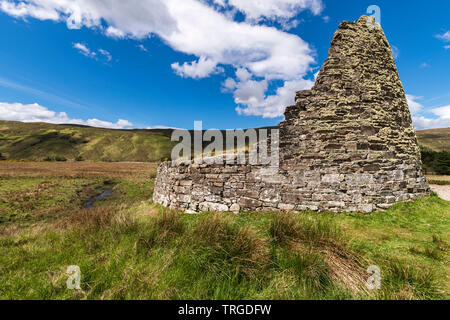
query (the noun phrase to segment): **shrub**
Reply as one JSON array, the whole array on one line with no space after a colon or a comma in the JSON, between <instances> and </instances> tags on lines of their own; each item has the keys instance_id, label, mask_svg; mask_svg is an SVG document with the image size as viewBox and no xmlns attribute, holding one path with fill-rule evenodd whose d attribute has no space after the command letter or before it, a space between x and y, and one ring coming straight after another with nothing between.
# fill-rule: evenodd
<instances>
[{"instance_id":1,"label":"shrub","mask_svg":"<svg viewBox=\"0 0 450 320\"><path fill-rule=\"evenodd\" d=\"M84 161L83 157L80 155L79 155L75 157L75 161L79 162Z\"/></svg>"},{"instance_id":2,"label":"shrub","mask_svg":"<svg viewBox=\"0 0 450 320\"><path fill-rule=\"evenodd\" d=\"M428 148L422 147L421 152L422 160L423 164L423 168L426 173L435 173L439 175L450 175L450 152L436 152Z\"/></svg>"},{"instance_id":3,"label":"shrub","mask_svg":"<svg viewBox=\"0 0 450 320\"><path fill-rule=\"evenodd\" d=\"M55 159L55 161L60 162L66 162L67 160L65 157L61 156L56 156Z\"/></svg>"}]
</instances>

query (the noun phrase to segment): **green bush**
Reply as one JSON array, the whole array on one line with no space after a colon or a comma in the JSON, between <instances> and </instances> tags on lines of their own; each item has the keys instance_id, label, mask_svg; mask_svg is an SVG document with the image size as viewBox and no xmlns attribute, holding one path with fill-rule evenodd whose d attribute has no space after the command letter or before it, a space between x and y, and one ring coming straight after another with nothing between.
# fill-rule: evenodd
<instances>
[{"instance_id":1,"label":"green bush","mask_svg":"<svg viewBox=\"0 0 450 320\"><path fill-rule=\"evenodd\" d=\"M65 162L68 160L64 157L60 156L56 156L55 159L55 161L60 162Z\"/></svg>"}]
</instances>

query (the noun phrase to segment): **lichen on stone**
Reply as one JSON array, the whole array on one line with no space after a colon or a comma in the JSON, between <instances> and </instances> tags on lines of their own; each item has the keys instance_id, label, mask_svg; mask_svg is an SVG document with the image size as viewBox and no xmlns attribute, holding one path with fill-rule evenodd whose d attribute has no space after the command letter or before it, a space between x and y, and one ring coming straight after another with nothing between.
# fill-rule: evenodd
<instances>
[{"instance_id":1,"label":"lichen on stone","mask_svg":"<svg viewBox=\"0 0 450 320\"><path fill-rule=\"evenodd\" d=\"M382 28L368 28L368 17L364 16L354 22L342 22L332 41L328 58L322 67L312 89L296 92L296 105L286 108L285 119L280 125L280 167L276 168L259 165L182 165L166 162L159 165L153 198L157 203L194 212L203 210L224 211L254 210L259 211L300 211L305 210L328 211L357 211L366 213L387 208L400 201L413 200L429 194L429 187L422 171L420 153L405 94L389 45Z\"/></svg>"}]
</instances>

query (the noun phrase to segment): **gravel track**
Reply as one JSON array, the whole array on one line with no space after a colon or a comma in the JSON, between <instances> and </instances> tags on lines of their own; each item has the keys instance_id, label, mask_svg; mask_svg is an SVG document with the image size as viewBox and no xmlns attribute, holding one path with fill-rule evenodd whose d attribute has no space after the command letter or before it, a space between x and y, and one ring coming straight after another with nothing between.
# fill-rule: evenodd
<instances>
[{"instance_id":1,"label":"gravel track","mask_svg":"<svg viewBox=\"0 0 450 320\"><path fill-rule=\"evenodd\" d=\"M433 191L437 193L439 197L445 200L450 201L450 185L443 185L445 186L437 185L430 185L430 187Z\"/></svg>"}]
</instances>

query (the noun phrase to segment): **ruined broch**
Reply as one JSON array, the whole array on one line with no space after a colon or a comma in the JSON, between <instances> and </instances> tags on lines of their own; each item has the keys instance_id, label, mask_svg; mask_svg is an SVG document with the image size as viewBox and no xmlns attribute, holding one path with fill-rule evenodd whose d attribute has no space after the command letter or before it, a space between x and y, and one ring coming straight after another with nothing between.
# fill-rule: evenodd
<instances>
[{"instance_id":1,"label":"ruined broch","mask_svg":"<svg viewBox=\"0 0 450 320\"><path fill-rule=\"evenodd\" d=\"M279 168L260 165L195 164L165 162L159 165L154 194L154 201L167 206L193 212L212 210L223 211L253 210L260 211L348 211L369 213L375 210L385 209L398 202L412 200L429 194L429 187L421 168L420 152L404 90L398 74L389 44L381 28L375 28L370 17L363 16L357 22L342 22L332 41L329 56L322 67L312 90L298 91L295 105L286 108L285 119L280 125L280 159Z\"/></svg>"}]
</instances>

